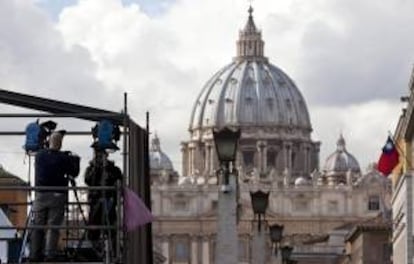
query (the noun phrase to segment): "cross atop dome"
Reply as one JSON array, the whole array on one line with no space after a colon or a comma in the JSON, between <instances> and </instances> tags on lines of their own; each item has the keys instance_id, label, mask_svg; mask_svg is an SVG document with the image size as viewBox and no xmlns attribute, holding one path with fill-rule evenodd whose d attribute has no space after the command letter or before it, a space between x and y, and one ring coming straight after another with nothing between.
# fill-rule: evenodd
<instances>
[{"instance_id":1,"label":"cross atop dome","mask_svg":"<svg viewBox=\"0 0 414 264\"><path fill-rule=\"evenodd\" d=\"M253 17L253 9L250 4L248 11L249 14L247 22L243 30L239 31L239 39L237 42L237 55L236 60L241 61L246 60L268 60L264 56L264 41L262 40L261 33L256 27Z\"/></svg>"},{"instance_id":2,"label":"cross atop dome","mask_svg":"<svg viewBox=\"0 0 414 264\"><path fill-rule=\"evenodd\" d=\"M253 19L253 15L252 14L254 10L253 9L251 5L248 10L249 15L248 20L244 29L244 32L253 33L257 32L257 30Z\"/></svg>"}]
</instances>

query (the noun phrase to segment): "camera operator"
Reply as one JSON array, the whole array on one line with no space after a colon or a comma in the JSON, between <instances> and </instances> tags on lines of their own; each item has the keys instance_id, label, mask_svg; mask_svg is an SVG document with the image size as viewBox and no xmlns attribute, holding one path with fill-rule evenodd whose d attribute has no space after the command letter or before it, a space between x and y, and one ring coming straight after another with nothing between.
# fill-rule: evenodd
<instances>
[{"instance_id":1,"label":"camera operator","mask_svg":"<svg viewBox=\"0 0 414 264\"><path fill-rule=\"evenodd\" d=\"M52 133L49 139L49 149L42 149L36 154L35 161L35 187L42 187L49 186L52 188L45 190L37 190L35 194L35 198L32 210L33 214L33 225L61 225L64 218L65 205L68 199L67 196L68 190L56 190L51 186L68 187L68 176L76 177L79 173L79 168L80 158L67 152L60 151L64 134L64 131ZM30 261L48 261L56 259L57 255L58 243L60 230L57 228L46 228L42 229L32 229L30 248Z\"/></svg>"},{"instance_id":2,"label":"camera operator","mask_svg":"<svg viewBox=\"0 0 414 264\"><path fill-rule=\"evenodd\" d=\"M103 150L94 149L94 158L90 162L85 172L85 183L89 186L116 186L116 182L122 178L122 171L116 166L114 162L107 159L108 154ZM91 190L88 194L88 202L90 207L88 221L88 225L114 225L116 218L116 190ZM99 247L98 243L101 235L106 233L110 236L113 248L115 240L115 229L109 232L105 230L92 229L88 231L88 238L95 247Z\"/></svg>"}]
</instances>

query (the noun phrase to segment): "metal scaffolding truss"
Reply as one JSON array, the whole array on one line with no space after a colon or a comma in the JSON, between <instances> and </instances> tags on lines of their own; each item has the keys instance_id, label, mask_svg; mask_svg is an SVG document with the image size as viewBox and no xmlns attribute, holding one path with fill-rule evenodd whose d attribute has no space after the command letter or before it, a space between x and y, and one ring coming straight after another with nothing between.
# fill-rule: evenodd
<instances>
[{"instance_id":1,"label":"metal scaffolding truss","mask_svg":"<svg viewBox=\"0 0 414 264\"><path fill-rule=\"evenodd\" d=\"M127 186L138 194L150 210L151 208L151 198L150 193L149 170L148 141L148 113L147 116L147 124L145 130L136 124L129 116L127 110L127 95L124 93L124 110L120 113L114 112L82 105L69 103L0 89L0 103L26 108L31 110L42 111L42 113L0 113L0 118L38 118L42 117L55 118L75 118L95 122L104 119L110 120L115 124L121 127L123 144L122 142L121 152L123 156L123 179L120 186ZM153 264L151 224L148 224L135 231L126 233L123 228L122 213L121 209L122 205L120 197L117 198L118 208L116 225L119 233L116 250L116 263L142 263ZM0 131L0 136L15 135L25 135L24 131L17 131ZM66 131L70 135L90 135L91 131ZM25 186L32 191L38 187ZM73 227L74 230L83 228L82 227ZM0 187L0 192L6 188ZM70 229L68 226L63 229ZM25 188L21 186L15 188ZM92 187L82 187L87 189ZM110 225L105 228L111 228ZM1 230L6 227L0 227Z\"/></svg>"}]
</instances>

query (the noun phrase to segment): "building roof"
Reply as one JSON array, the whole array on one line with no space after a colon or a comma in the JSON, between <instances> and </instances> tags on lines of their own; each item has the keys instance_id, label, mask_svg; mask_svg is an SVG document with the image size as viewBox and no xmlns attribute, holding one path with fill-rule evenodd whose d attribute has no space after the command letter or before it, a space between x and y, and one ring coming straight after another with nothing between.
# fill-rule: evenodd
<instances>
[{"instance_id":1,"label":"building roof","mask_svg":"<svg viewBox=\"0 0 414 264\"><path fill-rule=\"evenodd\" d=\"M19 186L23 185L27 185L27 182L23 180L19 177L11 173L4 169L2 165L0 165L0 185L15 185Z\"/></svg>"},{"instance_id":2,"label":"building roof","mask_svg":"<svg viewBox=\"0 0 414 264\"><path fill-rule=\"evenodd\" d=\"M392 230L392 221L383 216L382 212L381 214L376 215L376 217L361 221L355 224L355 225L345 238L345 241L352 241L360 234L364 232L375 231L380 231L391 232Z\"/></svg>"}]
</instances>

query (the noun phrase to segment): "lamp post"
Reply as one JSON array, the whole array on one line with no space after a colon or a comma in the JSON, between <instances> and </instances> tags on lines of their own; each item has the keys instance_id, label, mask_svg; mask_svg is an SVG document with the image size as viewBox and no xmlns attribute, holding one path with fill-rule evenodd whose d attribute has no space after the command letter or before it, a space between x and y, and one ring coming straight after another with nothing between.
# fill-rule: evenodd
<instances>
[{"instance_id":1,"label":"lamp post","mask_svg":"<svg viewBox=\"0 0 414 264\"><path fill-rule=\"evenodd\" d=\"M264 218L268 204L269 196L269 192L264 192L260 190L254 192L250 192L252 207L255 216L258 215L258 228L254 231L253 240L252 263L259 264L264 264L265 262L266 251L265 235L261 228L262 222L266 222ZM261 219L263 215L263 220Z\"/></svg>"},{"instance_id":2,"label":"lamp post","mask_svg":"<svg viewBox=\"0 0 414 264\"><path fill-rule=\"evenodd\" d=\"M217 153L218 159L220 163L220 168L217 173L221 184L219 193L218 194L218 220L217 237L215 255L215 263L220 264L238 264L238 245L237 222L237 198L238 194L237 179L236 180L237 174L234 164L236 157L237 147L240 136L240 130L232 130L226 127L221 130L213 130L213 136Z\"/></svg>"}]
</instances>

